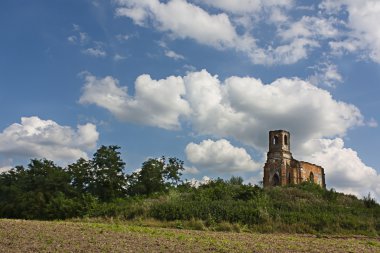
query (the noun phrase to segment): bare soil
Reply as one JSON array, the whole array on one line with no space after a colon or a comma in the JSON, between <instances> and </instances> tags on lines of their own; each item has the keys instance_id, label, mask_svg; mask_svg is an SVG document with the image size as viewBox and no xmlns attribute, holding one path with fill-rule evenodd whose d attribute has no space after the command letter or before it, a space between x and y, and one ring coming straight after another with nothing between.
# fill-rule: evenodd
<instances>
[{"instance_id":1,"label":"bare soil","mask_svg":"<svg viewBox=\"0 0 380 253\"><path fill-rule=\"evenodd\" d=\"M51 222L45 221L33 221L0 219L0 251L9 253L16 252L288 252L380 252L380 238L336 236L329 236L317 237L313 235L283 234L265 234L199 231L146 227L122 224L71 222L55 221Z\"/></svg>"}]
</instances>

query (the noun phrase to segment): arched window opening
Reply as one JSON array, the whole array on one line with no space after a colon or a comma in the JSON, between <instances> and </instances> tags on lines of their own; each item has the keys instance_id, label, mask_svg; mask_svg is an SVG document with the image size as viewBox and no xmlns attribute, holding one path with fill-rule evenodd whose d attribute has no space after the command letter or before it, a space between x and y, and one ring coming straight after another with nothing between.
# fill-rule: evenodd
<instances>
[{"instance_id":1,"label":"arched window opening","mask_svg":"<svg viewBox=\"0 0 380 253\"><path fill-rule=\"evenodd\" d=\"M313 183L314 183L314 174L311 172L310 171L309 181Z\"/></svg>"},{"instance_id":2,"label":"arched window opening","mask_svg":"<svg viewBox=\"0 0 380 253\"><path fill-rule=\"evenodd\" d=\"M278 136L274 136L273 140L273 144L276 145L279 143L279 139Z\"/></svg>"},{"instance_id":3,"label":"arched window opening","mask_svg":"<svg viewBox=\"0 0 380 253\"><path fill-rule=\"evenodd\" d=\"M289 171L288 173L288 183L290 186L291 182L291 175Z\"/></svg>"},{"instance_id":4,"label":"arched window opening","mask_svg":"<svg viewBox=\"0 0 380 253\"><path fill-rule=\"evenodd\" d=\"M288 138L286 134L284 137L284 144L287 145L288 145Z\"/></svg>"},{"instance_id":5,"label":"arched window opening","mask_svg":"<svg viewBox=\"0 0 380 253\"><path fill-rule=\"evenodd\" d=\"M273 176L273 180L272 184L273 186L277 186L280 185L280 179L277 173Z\"/></svg>"}]
</instances>

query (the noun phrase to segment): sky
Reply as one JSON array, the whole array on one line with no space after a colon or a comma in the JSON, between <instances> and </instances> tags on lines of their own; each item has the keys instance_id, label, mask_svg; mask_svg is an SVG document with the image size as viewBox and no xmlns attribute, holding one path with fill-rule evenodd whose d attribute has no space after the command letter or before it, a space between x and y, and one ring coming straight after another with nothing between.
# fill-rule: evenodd
<instances>
[{"instance_id":1,"label":"sky","mask_svg":"<svg viewBox=\"0 0 380 253\"><path fill-rule=\"evenodd\" d=\"M5 0L0 2L0 154L0 171L5 171L17 165L26 165L33 158L47 158L64 167L82 157L89 160L100 145L118 145L126 165L125 172L130 173L139 168L146 159L164 156L178 158L186 162L183 179L203 181L209 178L241 176L246 183L258 184L262 180L270 130L282 129L290 131L291 150L294 158L318 164L325 168L327 188L359 196L370 194L380 201L380 132L378 124L380 120L380 30L378 26L380 14L380 0L234 0L37 0L31 1Z\"/></svg>"}]
</instances>

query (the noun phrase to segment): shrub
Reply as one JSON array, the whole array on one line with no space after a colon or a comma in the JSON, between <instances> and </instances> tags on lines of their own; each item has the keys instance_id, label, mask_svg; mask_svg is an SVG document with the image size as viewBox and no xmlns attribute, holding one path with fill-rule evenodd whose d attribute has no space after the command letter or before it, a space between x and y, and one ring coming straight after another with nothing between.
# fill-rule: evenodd
<instances>
[{"instance_id":1,"label":"shrub","mask_svg":"<svg viewBox=\"0 0 380 253\"><path fill-rule=\"evenodd\" d=\"M369 192L368 195L363 197L363 200L365 207L370 208L376 207L377 204L375 199L371 197L371 195Z\"/></svg>"}]
</instances>

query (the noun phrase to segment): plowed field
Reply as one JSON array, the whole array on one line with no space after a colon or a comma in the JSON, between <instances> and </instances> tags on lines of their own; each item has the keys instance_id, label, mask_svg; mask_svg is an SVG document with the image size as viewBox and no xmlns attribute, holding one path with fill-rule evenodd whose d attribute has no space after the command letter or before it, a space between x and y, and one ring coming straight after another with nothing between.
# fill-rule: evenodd
<instances>
[{"instance_id":1,"label":"plowed field","mask_svg":"<svg viewBox=\"0 0 380 253\"><path fill-rule=\"evenodd\" d=\"M380 238L332 236L325 236L318 238L313 235L281 234L265 234L243 233L201 231L156 228L116 224L69 222L57 222L10 220L0 219L0 252L124 252L380 252Z\"/></svg>"}]
</instances>

